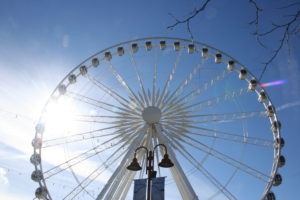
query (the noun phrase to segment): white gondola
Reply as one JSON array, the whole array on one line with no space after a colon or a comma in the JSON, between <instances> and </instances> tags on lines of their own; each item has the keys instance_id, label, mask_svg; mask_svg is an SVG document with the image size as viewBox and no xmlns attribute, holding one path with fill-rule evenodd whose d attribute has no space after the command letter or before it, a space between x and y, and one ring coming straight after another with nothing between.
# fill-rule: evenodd
<instances>
[{"instance_id":1,"label":"white gondola","mask_svg":"<svg viewBox=\"0 0 300 200\"><path fill-rule=\"evenodd\" d=\"M227 65L227 69L230 71L233 71L235 68L235 62L232 60L230 60Z\"/></svg>"},{"instance_id":2,"label":"white gondola","mask_svg":"<svg viewBox=\"0 0 300 200\"><path fill-rule=\"evenodd\" d=\"M145 45L146 43L146 50L149 51L152 49L152 45L151 41L146 41Z\"/></svg>"},{"instance_id":3,"label":"white gondola","mask_svg":"<svg viewBox=\"0 0 300 200\"><path fill-rule=\"evenodd\" d=\"M215 55L215 63L221 63L222 61L222 54L218 53Z\"/></svg>"},{"instance_id":4,"label":"white gondola","mask_svg":"<svg viewBox=\"0 0 300 200\"><path fill-rule=\"evenodd\" d=\"M180 49L180 42L174 42L174 49L175 51L179 51Z\"/></svg>"},{"instance_id":5,"label":"white gondola","mask_svg":"<svg viewBox=\"0 0 300 200\"><path fill-rule=\"evenodd\" d=\"M282 182L282 176L280 174L276 174L274 177L273 184L275 186L279 186Z\"/></svg>"},{"instance_id":6,"label":"white gondola","mask_svg":"<svg viewBox=\"0 0 300 200\"><path fill-rule=\"evenodd\" d=\"M283 138L281 136L280 138L276 138L277 148L283 148L285 144L285 142Z\"/></svg>"},{"instance_id":7,"label":"white gondola","mask_svg":"<svg viewBox=\"0 0 300 200\"><path fill-rule=\"evenodd\" d=\"M202 48L201 54L203 55L201 56L207 58L209 56L208 49L206 48Z\"/></svg>"},{"instance_id":8,"label":"white gondola","mask_svg":"<svg viewBox=\"0 0 300 200\"><path fill-rule=\"evenodd\" d=\"M166 48L166 41L160 41L160 48L161 50L165 50Z\"/></svg>"},{"instance_id":9,"label":"white gondola","mask_svg":"<svg viewBox=\"0 0 300 200\"><path fill-rule=\"evenodd\" d=\"M195 49L195 45L193 44L189 44L188 47L188 53L190 54L194 53Z\"/></svg>"},{"instance_id":10,"label":"white gondola","mask_svg":"<svg viewBox=\"0 0 300 200\"><path fill-rule=\"evenodd\" d=\"M133 43L132 46L132 50L135 54L137 52L139 48L137 43Z\"/></svg>"},{"instance_id":11,"label":"white gondola","mask_svg":"<svg viewBox=\"0 0 300 200\"><path fill-rule=\"evenodd\" d=\"M66 92L66 86L63 84L62 84L58 86L58 90L60 95L64 95Z\"/></svg>"},{"instance_id":12,"label":"white gondola","mask_svg":"<svg viewBox=\"0 0 300 200\"><path fill-rule=\"evenodd\" d=\"M30 162L35 165L37 165L41 163L41 156L38 154L33 154L30 158Z\"/></svg>"},{"instance_id":13,"label":"white gondola","mask_svg":"<svg viewBox=\"0 0 300 200\"><path fill-rule=\"evenodd\" d=\"M273 117L275 113L275 109L274 106L270 105L267 106L266 115L269 117Z\"/></svg>"},{"instance_id":14,"label":"white gondola","mask_svg":"<svg viewBox=\"0 0 300 200\"><path fill-rule=\"evenodd\" d=\"M46 200L47 198L47 189L44 187L41 187L37 188L35 192L35 196L39 199L41 199Z\"/></svg>"},{"instance_id":15,"label":"white gondola","mask_svg":"<svg viewBox=\"0 0 300 200\"><path fill-rule=\"evenodd\" d=\"M276 200L275 194L274 193L270 191L271 192L268 192L265 198L265 200Z\"/></svg>"},{"instance_id":16,"label":"white gondola","mask_svg":"<svg viewBox=\"0 0 300 200\"><path fill-rule=\"evenodd\" d=\"M32 146L36 148L41 148L42 144L42 140L39 138L34 138L32 141Z\"/></svg>"},{"instance_id":17,"label":"white gondola","mask_svg":"<svg viewBox=\"0 0 300 200\"><path fill-rule=\"evenodd\" d=\"M110 61L112 58L112 56L110 52L105 52L104 58L106 61Z\"/></svg>"},{"instance_id":18,"label":"white gondola","mask_svg":"<svg viewBox=\"0 0 300 200\"><path fill-rule=\"evenodd\" d=\"M259 94L258 100L260 103L264 103L267 99L267 96L265 92L264 91L260 91Z\"/></svg>"},{"instance_id":19,"label":"white gondola","mask_svg":"<svg viewBox=\"0 0 300 200\"><path fill-rule=\"evenodd\" d=\"M246 79L247 71L246 69L241 69L239 75L239 79L243 80Z\"/></svg>"},{"instance_id":20,"label":"white gondola","mask_svg":"<svg viewBox=\"0 0 300 200\"><path fill-rule=\"evenodd\" d=\"M77 78L75 74L71 74L68 78L70 84L72 84L76 83L76 78Z\"/></svg>"},{"instance_id":21,"label":"white gondola","mask_svg":"<svg viewBox=\"0 0 300 200\"><path fill-rule=\"evenodd\" d=\"M250 80L249 84L248 89L254 91L256 89L257 83L256 79L251 79L253 80Z\"/></svg>"},{"instance_id":22,"label":"white gondola","mask_svg":"<svg viewBox=\"0 0 300 200\"><path fill-rule=\"evenodd\" d=\"M119 56L125 55L124 54L124 48L122 47L118 47L117 52Z\"/></svg>"},{"instance_id":23,"label":"white gondola","mask_svg":"<svg viewBox=\"0 0 300 200\"><path fill-rule=\"evenodd\" d=\"M285 165L286 161L285 157L282 155L280 155L278 159L278 167L283 167Z\"/></svg>"},{"instance_id":24,"label":"white gondola","mask_svg":"<svg viewBox=\"0 0 300 200\"><path fill-rule=\"evenodd\" d=\"M43 174L41 170L37 170L33 171L31 175L31 179L36 182L38 182L42 180L43 176Z\"/></svg>"},{"instance_id":25,"label":"white gondola","mask_svg":"<svg viewBox=\"0 0 300 200\"><path fill-rule=\"evenodd\" d=\"M92 62L93 67L97 67L99 64L99 59L98 58L94 58L93 57Z\"/></svg>"},{"instance_id":26,"label":"white gondola","mask_svg":"<svg viewBox=\"0 0 300 200\"><path fill-rule=\"evenodd\" d=\"M87 73L87 67L85 66L81 66L80 69L80 74L82 75L86 75Z\"/></svg>"},{"instance_id":27,"label":"white gondola","mask_svg":"<svg viewBox=\"0 0 300 200\"><path fill-rule=\"evenodd\" d=\"M272 131L276 133L277 132L279 132L277 131L281 128L281 124L280 121L273 121L272 124Z\"/></svg>"}]
</instances>

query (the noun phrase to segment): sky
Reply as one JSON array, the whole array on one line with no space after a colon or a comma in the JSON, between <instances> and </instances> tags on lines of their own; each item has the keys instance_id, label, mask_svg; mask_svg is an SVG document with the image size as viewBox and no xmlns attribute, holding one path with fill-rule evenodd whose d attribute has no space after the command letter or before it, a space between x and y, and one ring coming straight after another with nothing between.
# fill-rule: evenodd
<instances>
[{"instance_id":1,"label":"sky","mask_svg":"<svg viewBox=\"0 0 300 200\"><path fill-rule=\"evenodd\" d=\"M28 159L33 151L31 144L34 134L35 125L48 98L60 81L76 66L88 57L101 50L117 43L145 37L163 36L170 37L189 38L185 25L180 25L171 30L165 28L175 22L169 13L180 18L187 16L200 3L195 0L173 0L157 1L132 0L98 1L94 0L82 1L63 1L31 0L25 1L9 0L0 0L0 120L0 199L10 200L27 199L33 199L37 184L31 181L30 176L33 168ZM255 11L247 2L226 0L221 2L213 1L209 5L207 9L191 22L191 27L195 40L215 47L231 55L247 67L258 78L264 67L261 63L267 60L272 54L272 49L278 44L280 31L268 36L264 41L267 48L260 47L252 33L254 29L248 22L254 19ZM267 92L276 108L282 127L281 131L286 143L282 153L286 157L287 163L285 167L280 169L283 179L283 185L272 189L278 199L293 199L298 196L300 172L299 167L299 156L300 151L298 145L300 138L298 131L300 127L297 119L300 109L300 98L299 35L290 39L291 53L285 46L269 67L261 80L262 84L285 79L285 84L267 87ZM280 2L274 0L275 4L265 11L263 28L270 27L269 22L278 18ZM268 1L260 1L261 6L268 7ZM280 12L285 13L284 8Z\"/></svg>"}]
</instances>

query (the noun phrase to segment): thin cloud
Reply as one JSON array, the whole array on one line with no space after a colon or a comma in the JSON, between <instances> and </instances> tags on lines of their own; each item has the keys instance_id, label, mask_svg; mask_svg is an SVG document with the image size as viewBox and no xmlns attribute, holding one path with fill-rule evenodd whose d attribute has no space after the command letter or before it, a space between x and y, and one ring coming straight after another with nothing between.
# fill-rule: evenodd
<instances>
[{"instance_id":1,"label":"thin cloud","mask_svg":"<svg viewBox=\"0 0 300 200\"><path fill-rule=\"evenodd\" d=\"M5 185L9 184L9 181L6 175L7 173L7 172L4 168L0 168L0 183Z\"/></svg>"},{"instance_id":2,"label":"thin cloud","mask_svg":"<svg viewBox=\"0 0 300 200\"><path fill-rule=\"evenodd\" d=\"M287 103L276 108L278 109L275 110L280 111L290 108L298 106L300 106L300 101L294 101L296 102Z\"/></svg>"}]
</instances>

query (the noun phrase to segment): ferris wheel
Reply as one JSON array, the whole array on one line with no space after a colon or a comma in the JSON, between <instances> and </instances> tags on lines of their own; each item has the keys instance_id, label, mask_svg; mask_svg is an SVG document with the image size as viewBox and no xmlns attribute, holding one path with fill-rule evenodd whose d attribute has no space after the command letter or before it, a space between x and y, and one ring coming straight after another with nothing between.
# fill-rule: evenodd
<instances>
[{"instance_id":1,"label":"ferris wheel","mask_svg":"<svg viewBox=\"0 0 300 200\"><path fill-rule=\"evenodd\" d=\"M132 183L134 179L143 178L145 165L139 173L126 170L137 147L144 146L150 149L162 143L167 147L169 156L175 166L169 169L158 169L158 175L167 177L165 193L167 199L182 199L186 200L203 199L251 199L276 200L275 195L270 189L281 184L282 178L277 169L285 165L285 158L281 154L281 148L285 145L280 133L281 124L277 117L275 108L265 90L249 70L234 58L215 48L198 42L177 38L156 37L139 39L121 43L105 49L93 55L78 65L59 83L46 104L36 127L35 137L32 142L34 152L30 159L35 168L30 178L39 185L35 192L36 199L58 200L85 199L109 200L132 199ZM153 154L157 162L163 157L163 149ZM145 154L137 153L137 160L141 163L146 159Z\"/></svg>"}]
</instances>

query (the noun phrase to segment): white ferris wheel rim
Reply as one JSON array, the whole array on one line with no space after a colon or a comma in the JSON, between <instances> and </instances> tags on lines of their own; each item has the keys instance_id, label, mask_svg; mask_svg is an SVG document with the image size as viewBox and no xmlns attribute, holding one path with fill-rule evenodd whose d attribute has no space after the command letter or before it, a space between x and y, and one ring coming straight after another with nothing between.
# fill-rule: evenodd
<instances>
[{"instance_id":1,"label":"white ferris wheel rim","mask_svg":"<svg viewBox=\"0 0 300 200\"><path fill-rule=\"evenodd\" d=\"M69 77L72 75L88 62L95 58L99 58L100 61L105 60L114 55L118 55L118 52L111 53L110 55L105 55L105 53L110 52L116 51L117 48L125 45L132 44L139 42L156 41L151 44L157 48L162 45L158 41L175 41L182 42L193 45L203 47L218 53L226 57L228 59L220 61L227 65L229 64L229 61L234 61L234 64L240 66L239 70L243 69L247 71L247 75L244 79L250 84L250 80L256 80L255 76L244 66L239 62L235 59L227 54L215 48L205 44L189 40L177 38L163 37L153 37L149 38L143 38L129 41L118 44L105 49L96 53L85 60L77 66L68 74L62 80L55 89L51 95L51 97L60 90L61 90L61 86L64 86L63 90L66 90L71 83L64 84L69 80L70 81ZM146 124L153 124L156 129L161 131L157 123L159 122L162 116L162 109L157 106L149 105L142 110L142 117ZM270 193L270 190L273 184L274 178L277 173L278 167L278 158L281 154L281 148L278 148L279 143L278 145L274 145L274 160L272 166L271 173L267 182L262 198L265 198L268 193ZM261 94L262 90L266 96L266 100L262 103L266 110L269 105L273 105L265 90L265 89L259 87L258 83L254 90L258 96ZM185 174L176 178L179 179L184 180L187 186L182 186L183 194L185 190L189 192L187 192L186 197L196 196L192 189L190 189L189 181L186 179ZM34 146L34 155L42 155L42 144L40 145ZM280 129L273 132L274 144L276 144L276 139L281 138ZM38 181L40 188L46 188L47 191L47 185L44 177ZM278 122L277 113L274 110L274 115L270 116L269 119L271 124L274 122ZM35 168L37 172L39 170L43 172L42 162L34 164ZM39 129L37 129L35 139L40 138L42 142L43 134ZM175 159L175 165L177 164L179 167L176 172L184 173ZM229 199L236 199L229 193L224 195ZM47 192L45 192L46 198L52 199L50 194ZM159 141L166 141L162 134L159 139ZM123 49L124 52L132 51L131 47L126 49ZM215 55L209 53L207 57L211 57L215 58ZM189 45L185 46L181 46L180 48L185 49L183 48L189 49ZM193 47L193 51L200 52L198 48ZM138 45L138 48L147 47L147 46ZM45 109L51 99L50 97L46 104ZM100 193L99 195L97 199L102 199ZM168 47L174 44L167 43ZM238 68L233 70L239 72ZM226 192L226 188L223 189L225 190L220 192ZM76 77L77 77L82 74L77 74ZM37 126L41 126L40 122ZM150 99L148 104L151 104ZM170 150L173 148L169 146ZM98 57L102 55L102 58ZM93 66L91 65L87 69Z\"/></svg>"}]
</instances>

